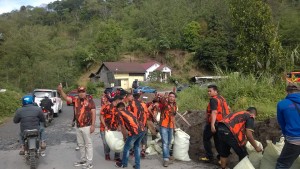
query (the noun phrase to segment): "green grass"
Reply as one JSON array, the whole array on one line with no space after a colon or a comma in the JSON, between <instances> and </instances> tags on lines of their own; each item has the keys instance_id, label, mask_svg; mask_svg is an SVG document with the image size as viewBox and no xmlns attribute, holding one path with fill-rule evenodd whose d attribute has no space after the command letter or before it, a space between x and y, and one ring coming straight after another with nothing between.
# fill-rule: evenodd
<instances>
[{"instance_id":1,"label":"green grass","mask_svg":"<svg viewBox=\"0 0 300 169\"><path fill-rule=\"evenodd\" d=\"M285 89L285 82L270 75L264 75L257 78L252 75L237 75L229 74L227 78L216 82L219 89L219 93L226 99L232 111L246 110L250 106L255 106L258 110L258 119L265 119L269 117L274 117L276 114L276 106L278 101L282 99L286 96ZM184 90L178 94L178 99L179 110L183 112L187 110L205 110L209 100L207 93L207 87L192 86L192 88Z\"/></svg>"}]
</instances>

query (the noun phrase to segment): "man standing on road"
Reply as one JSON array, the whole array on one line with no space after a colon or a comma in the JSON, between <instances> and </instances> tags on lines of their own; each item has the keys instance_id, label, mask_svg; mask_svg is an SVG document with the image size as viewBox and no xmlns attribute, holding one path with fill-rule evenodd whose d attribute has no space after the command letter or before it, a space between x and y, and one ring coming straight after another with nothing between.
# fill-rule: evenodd
<instances>
[{"instance_id":1,"label":"man standing on road","mask_svg":"<svg viewBox=\"0 0 300 169\"><path fill-rule=\"evenodd\" d=\"M140 169L140 143L142 139L145 134L145 123L141 123L141 120L131 112L125 109L125 105L123 102L119 102L117 106L118 111L116 112L116 116L122 128L122 130L127 130L128 132L128 136L126 139L124 147L122 161L118 162L116 162L116 167L120 168L124 168L128 166L129 151L132 146L134 146L135 164L134 168L136 169ZM145 117L145 112L141 111L140 118Z\"/></svg>"},{"instance_id":2,"label":"man standing on road","mask_svg":"<svg viewBox=\"0 0 300 169\"><path fill-rule=\"evenodd\" d=\"M203 140L204 148L206 152L206 156L201 158L200 156L199 160L201 161L208 162L212 162L214 158L212 150L211 139L213 136L216 150L219 153L219 140L216 133L216 127L217 123L221 121L225 116L229 114L229 108L226 101L222 96L218 94L218 89L216 85L209 85L208 88L208 94L210 98L209 105L208 103L207 110L207 123L205 126L203 133ZM217 156L219 159L219 155Z\"/></svg>"},{"instance_id":3,"label":"man standing on road","mask_svg":"<svg viewBox=\"0 0 300 169\"><path fill-rule=\"evenodd\" d=\"M299 157L300 153L300 89L298 85L290 83L286 88L287 94L286 98L280 101L277 105L277 119L280 125L283 134L285 138L285 144L281 153L277 161L276 168L277 169L287 169L291 167L295 160Z\"/></svg>"},{"instance_id":4,"label":"man standing on road","mask_svg":"<svg viewBox=\"0 0 300 169\"><path fill-rule=\"evenodd\" d=\"M74 105L76 121L77 131L76 129L77 135L77 140L81 155L81 161L74 163L74 166L84 166L85 169L89 169L93 167L92 163L93 155L93 148L91 136L91 133L93 133L95 129L96 110L94 101L88 97L86 97L86 91L85 87L80 86L77 90L78 92L78 97L75 101L74 99ZM71 102L72 102L72 98L67 96L63 91L62 85L60 84L57 89L60 94L66 101Z\"/></svg>"},{"instance_id":5,"label":"man standing on road","mask_svg":"<svg viewBox=\"0 0 300 169\"><path fill-rule=\"evenodd\" d=\"M218 124L218 134L217 132L219 139L219 152L221 160L221 169L225 169L227 164L227 159L230 154L230 149L233 148L233 149L239 157L239 161L241 161L246 155L247 157L247 152L245 146L248 140L250 143L255 149L258 152L262 151L261 147L257 146L256 142L253 137L254 125L254 120L257 114L257 111L255 107L250 107L245 111L239 111L241 112L232 113L227 116L221 121Z\"/></svg>"},{"instance_id":6,"label":"man standing on road","mask_svg":"<svg viewBox=\"0 0 300 169\"><path fill-rule=\"evenodd\" d=\"M148 131L147 124L148 113L148 109L145 103L141 101L140 100L140 96L142 96L138 93L134 93L133 96L134 100L130 101L128 106L127 109L128 110L131 112L138 118L139 122L143 124L145 128L145 131ZM145 153L146 149L147 141L147 137L145 134L144 139L142 139L142 149L141 154L142 158L145 158L146 152Z\"/></svg>"},{"instance_id":7,"label":"man standing on road","mask_svg":"<svg viewBox=\"0 0 300 169\"><path fill-rule=\"evenodd\" d=\"M160 134L162 139L163 157L163 165L164 167L168 167L170 158L170 147L173 135L174 129L176 128L175 125L175 116L177 112L176 97L175 93L174 92L170 92L168 95L168 98L165 98L162 102L161 116L159 124L160 126Z\"/></svg>"},{"instance_id":8,"label":"man standing on road","mask_svg":"<svg viewBox=\"0 0 300 169\"><path fill-rule=\"evenodd\" d=\"M46 122L45 121L44 115L41 108L33 104L33 96L27 95L22 98L22 103L23 107L19 108L16 112L13 120L15 124L16 123L20 123L20 129L21 131L20 136L20 140L19 140L21 144L21 151L18 153L21 155L25 155L24 146L24 134L23 136L24 130L31 129L36 129L40 130L40 123Z\"/></svg>"},{"instance_id":9,"label":"man standing on road","mask_svg":"<svg viewBox=\"0 0 300 169\"><path fill-rule=\"evenodd\" d=\"M111 103L107 102L107 104L102 107L100 111L100 133L103 143L104 146L105 160L110 160L110 149L106 141L105 136L105 131L109 130L114 131L118 130L119 124L118 126L118 122L115 119L116 106L121 100L122 99L118 96L115 96L111 101L113 102ZM117 153L115 152L114 160L116 161L120 161L120 153Z\"/></svg>"}]
</instances>

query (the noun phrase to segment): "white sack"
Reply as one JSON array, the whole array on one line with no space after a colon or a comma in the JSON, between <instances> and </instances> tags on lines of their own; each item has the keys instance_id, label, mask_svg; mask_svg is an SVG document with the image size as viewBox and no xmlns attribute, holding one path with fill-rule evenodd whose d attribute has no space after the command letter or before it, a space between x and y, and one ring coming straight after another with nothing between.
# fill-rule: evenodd
<instances>
[{"instance_id":1,"label":"white sack","mask_svg":"<svg viewBox=\"0 0 300 169\"><path fill-rule=\"evenodd\" d=\"M185 161L191 161L191 159L189 157L188 150L189 152L189 147L190 141L189 143L190 136L186 133L180 129L176 129L174 142L173 153L174 158L178 160Z\"/></svg>"},{"instance_id":2,"label":"white sack","mask_svg":"<svg viewBox=\"0 0 300 169\"><path fill-rule=\"evenodd\" d=\"M243 158L233 169L255 169L247 156Z\"/></svg>"},{"instance_id":3,"label":"white sack","mask_svg":"<svg viewBox=\"0 0 300 169\"><path fill-rule=\"evenodd\" d=\"M114 152L122 152L124 147L125 142L124 141L122 133L119 131L106 131L105 134L105 138L108 145L110 149Z\"/></svg>"}]
</instances>

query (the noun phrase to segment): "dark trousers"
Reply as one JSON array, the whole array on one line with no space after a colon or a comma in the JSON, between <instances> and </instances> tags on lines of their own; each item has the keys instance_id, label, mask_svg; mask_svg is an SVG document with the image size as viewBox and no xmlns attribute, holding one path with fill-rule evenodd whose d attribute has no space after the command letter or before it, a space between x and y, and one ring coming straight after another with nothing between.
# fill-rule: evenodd
<instances>
[{"instance_id":1,"label":"dark trousers","mask_svg":"<svg viewBox=\"0 0 300 169\"><path fill-rule=\"evenodd\" d=\"M211 130L211 126L210 124L206 124L206 125L203 132L203 140L204 148L206 152L206 157L210 159L213 159L213 154L212 149L211 138L213 137L214 139L215 147L218 153L219 154L220 147L219 144L219 140L217 134L218 133L212 133ZM219 156L218 154L218 158Z\"/></svg>"},{"instance_id":2,"label":"dark trousers","mask_svg":"<svg viewBox=\"0 0 300 169\"><path fill-rule=\"evenodd\" d=\"M217 134L220 139L219 142L220 149L219 153L221 157L227 158L230 154L230 149L232 148L239 157L239 161L241 161L246 155L247 157L247 152L245 146L239 146L239 145L236 139L231 132L224 124L220 123Z\"/></svg>"},{"instance_id":3,"label":"dark trousers","mask_svg":"<svg viewBox=\"0 0 300 169\"><path fill-rule=\"evenodd\" d=\"M299 157L300 153L300 145L295 145L290 143L286 141L285 140L285 144L279 157L276 164L276 169L289 169L297 158Z\"/></svg>"}]
</instances>

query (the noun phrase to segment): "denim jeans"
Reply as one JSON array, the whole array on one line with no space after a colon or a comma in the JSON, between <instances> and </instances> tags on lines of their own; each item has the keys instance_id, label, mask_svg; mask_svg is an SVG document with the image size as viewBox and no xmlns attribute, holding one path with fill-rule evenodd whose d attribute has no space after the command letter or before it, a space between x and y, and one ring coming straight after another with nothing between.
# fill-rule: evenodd
<instances>
[{"instance_id":1,"label":"denim jeans","mask_svg":"<svg viewBox=\"0 0 300 169\"><path fill-rule=\"evenodd\" d=\"M109 155L110 153L110 149L106 141L105 136L105 131L100 131L100 134L103 142L104 150L105 155ZM115 154L114 159L116 159L120 158L120 153L116 153L115 151Z\"/></svg>"},{"instance_id":2,"label":"denim jeans","mask_svg":"<svg viewBox=\"0 0 300 169\"><path fill-rule=\"evenodd\" d=\"M211 126L210 124L206 124L206 125L203 132L203 140L204 148L206 152L206 157L210 159L213 159L214 156L213 156L211 140L212 136L214 139L214 144L217 151L219 154L220 149L219 147L220 143L219 145L219 140L217 134L218 133L212 133L211 130Z\"/></svg>"},{"instance_id":3,"label":"denim jeans","mask_svg":"<svg viewBox=\"0 0 300 169\"><path fill-rule=\"evenodd\" d=\"M126 166L127 168L129 155L129 151L132 147L134 148L135 164L135 169L140 169L140 144L142 139L146 132L142 132L137 135L129 136L128 136L125 142L123 153L122 164L125 168Z\"/></svg>"},{"instance_id":4,"label":"denim jeans","mask_svg":"<svg viewBox=\"0 0 300 169\"><path fill-rule=\"evenodd\" d=\"M286 141L285 140L285 144L279 157L277 160L276 167L276 169L289 169L293 164L295 160L299 157L300 153L300 145L295 145L290 143Z\"/></svg>"},{"instance_id":5,"label":"denim jeans","mask_svg":"<svg viewBox=\"0 0 300 169\"><path fill-rule=\"evenodd\" d=\"M162 140L163 157L164 161L168 161L170 156L170 147L172 139L173 131L173 129L171 128L166 128L161 126L160 128L160 132Z\"/></svg>"}]
</instances>

